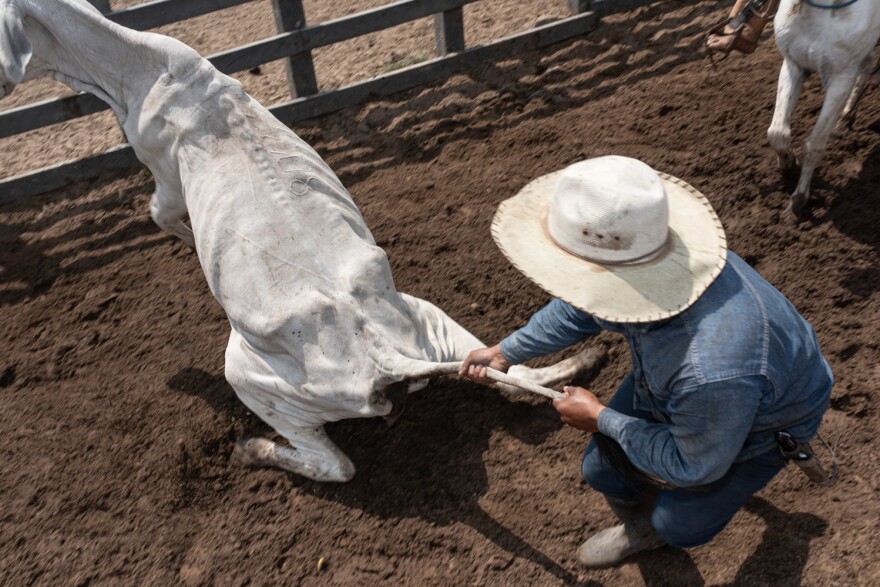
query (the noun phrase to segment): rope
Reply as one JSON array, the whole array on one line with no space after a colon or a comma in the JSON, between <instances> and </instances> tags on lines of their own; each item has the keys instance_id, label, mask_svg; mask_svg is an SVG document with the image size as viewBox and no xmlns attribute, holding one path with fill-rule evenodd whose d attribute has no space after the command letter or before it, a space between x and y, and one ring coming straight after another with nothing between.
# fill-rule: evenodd
<instances>
[{"instance_id":1,"label":"rope","mask_svg":"<svg viewBox=\"0 0 880 587\"><path fill-rule=\"evenodd\" d=\"M487 368L486 377L494 381L505 384L546 397L550 399L559 399L565 397L565 394L547 387L523 380L491 368ZM462 363L460 362L451 362L449 363L440 363L431 369L424 372L419 372L419 377L429 378L429 377L445 375L453 375L457 374Z\"/></svg>"},{"instance_id":2,"label":"rope","mask_svg":"<svg viewBox=\"0 0 880 587\"><path fill-rule=\"evenodd\" d=\"M487 367L487 378L491 379L498 382L507 384L527 391L541 395L550 399L559 399L566 396L562 393L554 390L537 384L518 379L507 374Z\"/></svg>"},{"instance_id":3,"label":"rope","mask_svg":"<svg viewBox=\"0 0 880 587\"><path fill-rule=\"evenodd\" d=\"M831 10L843 8L850 6L856 3L859 0L847 0L846 2L839 4L821 4L813 0L803 0L806 4L814 8Z\"/></svg>"}]
</instances>

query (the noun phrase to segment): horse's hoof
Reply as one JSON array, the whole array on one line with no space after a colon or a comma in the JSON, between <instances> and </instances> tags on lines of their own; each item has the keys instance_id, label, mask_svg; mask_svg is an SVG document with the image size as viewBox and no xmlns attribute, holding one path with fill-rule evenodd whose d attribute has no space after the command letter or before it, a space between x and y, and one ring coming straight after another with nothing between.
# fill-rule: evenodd
<instances>
[{"instance_id":1,"label":"horse's hoof","mask_svg":"<svg viewBox=\"0 0 880 587\"><path fill-rule=\"evenodd\" d=\"M831 134L831 138L838 139L843 137L852 131L853 125L853 120L844 118L839 121L835 126Z\"/></svg>"},{"instance_id":2,"label":"horse's hoof","mask_svg":"<svg viewBox=\"0 0 880 587\"><path fill-rule=\"evenodd\" d=\"M792 184L798 181L801 173L801 167L795 159L789 164L781 167L780 171L784 182Z\"/></svg>"},{"instance_id":3,"label":"horse's hoof","mask_svg":"<svg viewBox=\"0 0 880 587\"><path fill-rule=\"evenodd\" d=\"M807 202L807 198L800 196L792 196L783 213L783 217L792 224L796 225L805 220L805 210Z\"/></svg>"}]
</instances>

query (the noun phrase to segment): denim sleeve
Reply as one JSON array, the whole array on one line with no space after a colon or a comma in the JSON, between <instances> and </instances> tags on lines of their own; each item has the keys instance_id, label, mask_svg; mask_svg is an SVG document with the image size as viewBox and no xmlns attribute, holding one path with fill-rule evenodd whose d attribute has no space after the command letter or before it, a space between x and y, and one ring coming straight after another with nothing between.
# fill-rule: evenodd
<instances>
[{"instance_id":1,"label":"denim sleeve","mask_svg":"<svg viewBox=\"0 0 880 587\"><path fill-rule=\"evenodd\" d=\"M591 315L576 308L558 299L554 299L546 306L533 315L527 324L501 341L500 346L502 354L512 364L518 364L533 358L556 352L601 332L601 328Z\"/></svg>"},{"instance_id":2,"label":"denim sleeve","mask_svg":"<svg viewBox=\"0 0 880 587\"><path fill-rule=\"evenodd\" d=\"M727 472L743 445L753 425L760 401L768 381L761 376L750 376L709 383L672 393L668 406L668 423L657 423L625 415L607 408L601 412L598 423L599 431L617 441L633 464L639 469L678 487L687 487L707 484L720 478Z\"/></svg>"}]
</instances>

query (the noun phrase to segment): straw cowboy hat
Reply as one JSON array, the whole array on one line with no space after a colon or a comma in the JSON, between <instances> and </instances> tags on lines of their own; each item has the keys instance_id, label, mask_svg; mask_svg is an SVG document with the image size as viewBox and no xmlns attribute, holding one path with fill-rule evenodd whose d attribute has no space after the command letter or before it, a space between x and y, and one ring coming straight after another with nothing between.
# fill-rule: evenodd
<instances>
[{"instance_id":1,"label":"straw cowboy hat","mask_svg":"<svg viewBox=\"0 0 880 587\"><path fill-rule=\"evenodd\" d=\"M515 267L549 293L603 320L614 322L650 322L672 317L692 305L720 273L726 261L726 237L720 221L705 196L681 180L656 171L638 160L615 155L585 160L530 182L517 195L501 203L492 222L492 234L498 246Z\"/></svg>"}]
</instances>

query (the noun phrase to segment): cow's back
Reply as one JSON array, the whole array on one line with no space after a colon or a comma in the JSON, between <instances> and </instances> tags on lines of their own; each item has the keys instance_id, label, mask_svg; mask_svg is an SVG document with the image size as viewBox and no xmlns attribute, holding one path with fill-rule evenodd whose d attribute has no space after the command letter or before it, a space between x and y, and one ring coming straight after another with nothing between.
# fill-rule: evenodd
<instances>
[{"instance_id":1,"label":"cow's back","mask_svg":"<svg viewBox=\"0 0 880 587\"><path fill-rule=\"evenodd\" d=\"M362 402L381 378L382 355L394 351L413 358L426 357L407 307L395 290L386 254L375 242L347 191L315 151L246 94L239 100L233 96L222 96L218 109L228 121L229 134L215 136L197 149L186 150L181 158L186 198L200 261L211 290L252 352L275 358L275 371L293 388L318 396L341 393Z\"/></svg>"}]
</instances>

